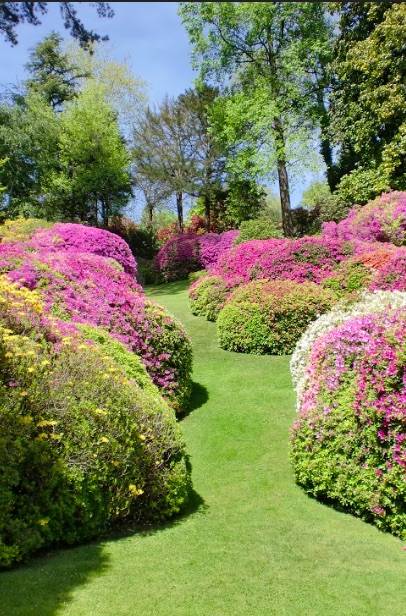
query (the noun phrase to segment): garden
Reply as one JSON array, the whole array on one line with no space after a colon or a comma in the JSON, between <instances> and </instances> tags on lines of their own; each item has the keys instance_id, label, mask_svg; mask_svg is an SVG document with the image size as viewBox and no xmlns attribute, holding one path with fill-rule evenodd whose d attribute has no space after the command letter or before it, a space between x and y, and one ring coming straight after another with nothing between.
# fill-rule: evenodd
<instances>
[{"instance_id":1,"label":"garden","mask_svg":"<svg viewBox=\"0 0 406 616\"><path fill-rule=\"evenodd\" d=\"M289 614L402 615L405 603L406 543L406 185L404 171L404 92L401 87L400 37L406 17L403 3L198 3L175 6L189 39L200 81L175 99L166 98L156 107L147 104L143 85L127 63L107 54L100 36L85 26L74 3L59 3L64 25L74 39L68 46L57 32L49 33L30 53L26 80L0 100L0 611L8 616L104 616L142 614L180 616ZM48 3L6 3L9 12L0 11L0 30L9 43L16 44L16 25L39 26L39 16L57 9ZM314 150L318 138L324 179L313 180L294 207L288 179ZM113 19L113 10L105 3L95 3L99 17ZM279 197L269 186L277 169ZM131 10L148 11L147 3L130 3ZM266 77L271 59L277 76ZM151 3L168 12L171 3ZM140 204L139 217L130 208L131 203Z\"/></svg>"}]
</instances>

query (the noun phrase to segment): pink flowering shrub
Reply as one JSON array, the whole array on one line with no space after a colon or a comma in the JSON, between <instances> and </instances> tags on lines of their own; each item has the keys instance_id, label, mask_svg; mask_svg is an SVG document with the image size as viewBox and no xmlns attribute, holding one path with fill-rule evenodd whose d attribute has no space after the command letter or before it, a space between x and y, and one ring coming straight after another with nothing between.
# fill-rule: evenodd
<instances>
[{"instance_id":1,"label":"pink flowering shrub","mask_svg":"<svg viewBox=\"0 0 406 616\"><path fill-rule=\"evenodd\" d=\"M232 287L256 279L289 279L298 282L310 281L318 283L331 274L334 268L338 263L352 254L355 248L353 243L334 239L329 239L315 236L292 240L286 239L252 240L234 247L222 255L215 266L211 269L211 273L222 276Z\"/></svg>"},{"instance_id":2,"label":"pink flowering shrub","mask_svg":"<svg viewBox=\"0 0 406 616\"><path fill-rule=\"evenodd\" d=\"M368 241L390 242L400 246L406 244L406 192L395 191L387 193L363 206L356 206L351 209L347 217L338 223L333 222L323 223L323 234L326 238L346 240L357 238L361 240Z\"/></svg>"},{"instance_id":3,"label":"pink flowering shrub","mask_svg":"<svg viewBox=\"0 0 406 616\"><path fill-rule=\"evenodd\" d=\"M129 247L125 241L117 235L106 230L93 227L88 227L80 224L64 223L58 223L47 229L39 229L33 236L30 243L35 249L45 249L49 252L58 252L70 250L76 252L89 253L114 259L123 267L124 271L131 275L135 276L137 268L135 259Z\"/></svg>"},{"instance_id":4,"label":"pink flowering shrub","mask_svg":"<svg viewBox=\"0 0 406 616\"><path fill-rule=\"evenodd\" d=\"M115 260L92 254L76 252L72 249L65 252L55 252L43 247L34 252L31 246L20 244L2 244L0 248L0 272L7 273L10 280L30 289L37 289L43 300L46 311L66 321L103 327L132 351L140 356L151 378L177 409L186 403L190 390L191 350L190 343L181 325L143 295L142 290L133 277L123 272Z\"/></svg>"},{"instance_id":5,"label":"pink flowering shrub","mask_svg":"<svg viewBox=\"0 0 406 616\"><path fill-rule=\"evenodd\" d=\"M200 255L199 236L191 233L185 233L171 238L164 244L157 254L154 261L156 268L165 282L187 278L188 274L201 269L200 264Z\"/></svg>"},{"instance_id":6,"label":"pink flowering shrub","mask_svg":"<svg viewBox=\"0 0 406 616\"><path fill-rule=\"evenodd\" d=\"M217 319L217 332L220 346L226 350L257 354L288 354L292 352L297 342L311 321L315 320L319 315L330 309L335 300L333 293L312 282L297 283L291 280L259 280L240 286L230 295Z\"/></svg>"},{"instance_id":7,"label":"pink flowering shrub","mask_svg":"<svg viewBox=\"0 0 406 616\"><path fill-rule=\"evenodd\" d=\"M220 256L224 254L233 245L234 241L239 237L239 230L231 230L220 233L209 233L200 236L199 240L200 252L200 261L202 269L209 269L216 264Z\"/></svg>"},{"instance_id":8,"label":"pink flowering shrub","mask_svg":"<svg viewBox=\"0 0 406 616\"><path fill-rule=\"evenodd\" d=\"M299 416L292 429L291 456L297 481L309 493L376 524L380 528L406 538L406 380L405 368L406 348L406 313L403 308L348 319L342 324L318 338L312 348L306 371L305 386L300 398Z\"/></svg>"}]
</instances>

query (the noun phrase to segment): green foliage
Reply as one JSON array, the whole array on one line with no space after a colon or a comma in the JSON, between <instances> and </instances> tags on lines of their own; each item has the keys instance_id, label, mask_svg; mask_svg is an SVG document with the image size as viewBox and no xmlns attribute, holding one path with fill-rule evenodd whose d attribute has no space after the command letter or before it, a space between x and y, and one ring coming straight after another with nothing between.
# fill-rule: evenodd
<instances>
[{"instance_id":1,"label":"green foliage","mask_svg":"<svg viewBox=\"0 0 406 616\"><path fill-rule=\"evenodd\" d=\"M340 196L348 203L364 203L389 188L404 190L406 186L405 164L406 148L406 103L404 83L404 32L406 25L406 7L404 3L381 2L375 3L346 2L339 5L340 33L336 47L334 67L336 75L331 110L332 123L331 131L336 143L341 146L342 172L343 177L338 188Z\"/></svg>"},{"instance_id":2,"label":"green foliage","mask_svg":"<svg viewBox=\"0 0 406 616\"><path fill-rule=\"evenodd\" d=\"M230 293L230 289L222 278L217 276L203 276L190 288L189 293L190 304L192 313L197 316L205 316L210 321L216 321L218 314L223 307L227 298Z\"/></svg>"},{"instance_id":3,"label":"green foliage","mask_svg":"<svg viewBox=\"0 0 406 616\"><path fill-rule=\"evenodd\" d=\"M47 199L53 210L56 210L61 218L97 221L101 219L106 225L110 216L118 214L131 194L129 167L129 157L119 131L116 117L112 109L103 99L103 91L95 84L89 86L78 95L76 99L67 105L60 118L61 130L58 146L59 169L50 174L46 189Z\"/></svg>"},{"instance_id":4,"label":"green foliage","mask_svg":"<svg viewBox=\"0 0 406 616\"><path fill-rule=\"evenodd\" d=\"M217 331L220 346L226 350L257 354L288 354L292 352L297 342L309 323L331 307L334 302L334 294L312 282L298 283L289 280L279 281L272 281L260 280L243 285L234 291L219 314L217 321Z\"/></svg>"},{"instance_id":5,"label":"green foliage","mask_svg":"<svg viewBox=\"0 0 406 616\"><path fill-rule=\"evenodd\" d=\"M41 219L31 218L18 218L13 220L5 220L3 224L0 225L0 240L4 242L15 242L24 241L32 237L32 236L39 228L49 228L53 224Z\"/></svg>"},{"instance_id":6,"label":"green foliage","mask_svg":"<svg viewBox=\"0 0 406 616\"><path fill-rule=\"evenodd\" d=\"M324 288L329 289L335 293L338 298L353 296L358 292L366 288L372 279L372 273L370 269L361 263L356 261L347 260L343 262L336 268L336 272L324 280L322 284Z\"/></svg>"},{"instance_id":7,"label":"green foliage","mask_svg":"<svg viewBox=\"0 0 406 616\"><path fill-rule=\"evenodd\" d=\"M282 237L283 235L279 227L275 223L270 220L260 219L252 220L243 221L239 227L240 233L234 243L235 245L254 239L265 239Z\"/></svg>"},{"instance_id":8,"label":"green foliage","mask_svg":"<svg viewBox=\"0 0 406 616\"><path fill-rule=\"evenodd\" d=\"M0 348L0 418L1 428L0 451L2 474L0 485L0 565L6 566L24 559L37 548L57 544L71 544L94 537L120 522L163 519L177 512L185 500L188 486L183 445L172 413L152 385L147 385L145 375L120 347L100 334L95 334L98 346L90 346L67 340L58 353L38 333L32 336L1 327ZM116 362L124 358L124 368Z\"/></svg>"}]
</instances>

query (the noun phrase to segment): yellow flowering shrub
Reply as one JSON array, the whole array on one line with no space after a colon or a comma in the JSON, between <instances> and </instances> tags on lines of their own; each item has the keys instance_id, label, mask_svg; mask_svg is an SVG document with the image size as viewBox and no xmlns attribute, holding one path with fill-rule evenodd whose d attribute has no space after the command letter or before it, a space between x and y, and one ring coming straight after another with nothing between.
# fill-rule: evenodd
<instances>
[{"instance_id":1,"label":"yellow flowering shrub","mask_svg":"<svg viewBox=\"0 0 406 616\"><path fill-rule=\"evenodd\" d=\"M5 242L11 242L24 241L30 238L35 232L37 230L41 228L47 228L51 227L53 223L40 219L34 218L18 218L13 220L7 220L2 224L0 226L0 241Z\"/></svg>"}]
</instances>

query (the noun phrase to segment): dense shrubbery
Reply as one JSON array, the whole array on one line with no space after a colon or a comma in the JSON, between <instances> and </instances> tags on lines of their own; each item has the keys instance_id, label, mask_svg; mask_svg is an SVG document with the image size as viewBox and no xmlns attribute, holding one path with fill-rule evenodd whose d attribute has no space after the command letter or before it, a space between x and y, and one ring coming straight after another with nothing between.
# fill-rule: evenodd
<instances>
[{"instance_id":1,"label":"dense shrubbery","mask_svg":"<svg viewBox=\"0 0 406 616\"><path fill-rule=\"evenodd\" d=\"M72 544L95 536L121 522L165 519L179 511L187 496L189 481L183 444L173 415L137 359L118 342L94 328L80 333L72 324L60 321L43 312L38 293L16 287L1 275L0 280L0 446L0 566L8 566L23 559L38 548L58 544Z\"/></svg>"},{"instance_id":2,"label":"dense shrubbery","mask_svg":"<svg viewBox=\"0 0 406 616\"><path fill-rule=\"evenodd\" d=\"M309 493L333 503L399 536L406 537L406 409L405 402L406 312L404 308L350 318L317 338L312 346L307 364L305 385L301 394L299 416L293 427L292 440L292 459L297 480Z\"/></svg>"},{"instance_id":3,"label":"dense shrubbery","mask_svg":"<svg viewBox=\"0 0 406 616\"><path fill-rule=\"evenodd\" d=\"M216 264L220 256L230 248L239 236L239 231L235 230L231 230L220 233L208 233L199 237L200 255L200 263L202 268L209 269Z\"/></svg>"},{"instance_id":4,"label":"dense shrubbery","mask_svg":"<svg viewBox=\"0 0 406 616\"><path fill-rule=\"evenodd\" d=\"M4 223L0 225L0 241L7 242L11 241L14 242L29 240L35 232L40 229L48 228L53 225L45 220L34 218L16 218L18 219L4 221Z\"/></svg>"},{"instance_id":5,"label":"dense shrubbery","mask_svg":"<svg viewBox=\"0 0 406 616\"><path fill-rule=\"evenodd\" d=\"M185 403L190 387L191 357L191 346L182 326L144 296L141 288L132 277L121 270L121 266L114 260L92 254L73 251L50 252L43 248L33 252L33 246L21 244L2 244L0 248L0 271L6 272L11 280L32 289L38 289L49 312L67 321L102 326L131 350L142 358L148 372L164 394L177 409Z\"/></svg>"},{"instance_id":6,"label":"dense shrubbery","mask_svg":"<svg viewBox=\"0 0 406 616\"><path fill-rule=\"evenodd\" d=\"M58 223L47 229L37 231L33 236L30 243L34 248L44 249L49 252L72 251L83 253L88 253L114 259L122 266L125 272L132 275L136 275L136 262L132 253L125 241L115 234L105 230L92 227L88 227L78 224L69 224Z\"/></svg>"},{"instance_id":7,"label":"dense shrubbery","mask_svg":"<svg viewBox=\"0 0 406 616\"><path fill-rule=\"evenodd\" d=\"M307 369L312 348L317 339L331 330L352 318L398 308L406 309L406 293L397 291L382 291L364 292L358 298L356 302L344 300L333 306L332 310L320 316L317 320L310 324L303 335L298 342L293 353L290 364L293 383L296 389L298 405L300 405L302 394L305 387L307 376Z\"/></svg>"},{"instance_id":8,"label":"dense shrubbery","mask_svg":"<svg viewBox=\"0 0 406 616\"><path fill-rule=\"evenodd\" d=\"M328 222L323 225L323 235L326 237L346 240L355 238L366 241L390 242L400 246L406 244L406 192L394 192L387 193L363 206L356 206L351 210L346 218L338 223Z\"/></svg>"},{"instance_id":9,"label":"dense shrubbery","mask_svg":"<svg viewBox=\"0 0 406 616\"><path fill-rule=\"evenodd\" d=\"M314 320L317 316L330 308L334 300L333 294L312 282L298 283L288 280L268 281L262 280L249 283L236 289L230 297L218 316L217 327L219 342L221 347L228 350L259 354L269 353L274 354L284 354L291 353L297 341L303 333L310 322Z\"/></svg>"},{"instance_id":10,"label":"dense shrubbery","mask_svg":"<svg viewBox=\"0 0 406 616\"><path fill-rule=\"evenodd\" d=\"M162 247L155 258L155 266L165 282L187 278L189 273L214 266L221 255L229 249L238 235L238 231L232 230L220 234L212 233L200 235L191 233L185 233L174 237L168 240Z\"/></svg>"},{"instance_id":11,"label":"dense shrubbery","mask_svg":"<svg viewBox=\"0 0 406 616\"><path fill-rule=\"evenodd\" d=\"M274 221L266 219L255 219L241 222L239 236L234 241L235 245L254 239L262 239L279 238L283 236L279 225L277 225Z\"/></svg>"},{"instance_id":12,"label":"dense shrubbery","mask_svg":"<svg viewBox=\"0 0 406 616\"><path fill-rule=\"evenodd\" d=\"M318 283L331 274L336 264L346 258L354 252L354 243L318 237L306 237L293 240L284 239L254 240L241 244L224 253L219 259L217 265L212 268L212 273L222 276L232 287L254 279L289 279L298 282L312 281Z\"/></svg>"},{"instance_id":13,"label":"dense shrubbery","mask_svg":"<svg viewBox=\"0 0 406 616\"><path fill-rule=\"evenodd\" d=\"M230 289L222 278L208 275L200 278L193 283L189 290L189 294L191 309L192 313L198 316L204 316L210 321L215 321L226 300L230 293Z\"/></svg>"}]
</instances>

